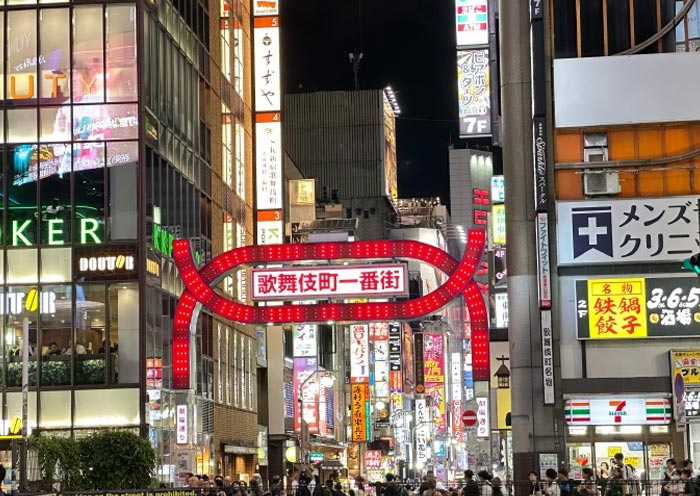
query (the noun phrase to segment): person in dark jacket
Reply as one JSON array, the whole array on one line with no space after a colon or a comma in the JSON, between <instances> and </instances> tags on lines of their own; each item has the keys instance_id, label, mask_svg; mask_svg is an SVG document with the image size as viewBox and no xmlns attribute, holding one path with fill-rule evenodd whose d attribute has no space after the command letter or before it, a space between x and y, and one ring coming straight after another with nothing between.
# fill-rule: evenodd
<instances>
[{"instance_id":1,"label":"person in dark jacket","mask_svg":"<svg viewBox=\"0 0 700 496\"><path fill-rule=\"evenodd\" d=\"M462 496L479 496L480 492L478 484L474 479L474 472L469 469L464 471L464 475L465 485L462 490Z\"/></svg>"}]
</instances>

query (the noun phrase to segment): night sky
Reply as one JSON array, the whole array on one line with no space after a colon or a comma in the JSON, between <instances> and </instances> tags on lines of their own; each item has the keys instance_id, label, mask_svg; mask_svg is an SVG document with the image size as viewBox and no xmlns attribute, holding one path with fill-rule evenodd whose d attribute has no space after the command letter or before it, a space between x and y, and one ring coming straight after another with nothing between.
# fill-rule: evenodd
<instances>
[{"instance_id":1,"label":"night sky","mask_svg":"<svg viewBox=\"0 0 700 496\"><path fill-rule=\"evenodd\" d=\"M383 88L391 84L403 113L397 121L398 184L400 197L439 196L443 203L449 204L448 145L459 145L457 112L456 65L453 2L448 0L287 0L281 3L282 54L284 67L283 80L284 88L287 93L320 90L348 90L354 87L353 70L347 54L357 48L364 54L359 73L360 89Z\"/></svg>"}]
</instances>

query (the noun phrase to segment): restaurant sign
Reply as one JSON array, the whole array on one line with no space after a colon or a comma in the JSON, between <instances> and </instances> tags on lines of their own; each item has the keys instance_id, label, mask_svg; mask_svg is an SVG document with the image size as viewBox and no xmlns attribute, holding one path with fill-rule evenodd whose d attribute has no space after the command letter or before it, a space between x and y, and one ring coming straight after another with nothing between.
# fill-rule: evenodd
<instances>
[{"instance_id":1,"label":"restaurant sign","mask_svg":"<svg viewBox=\"0 0 700 496\"><path fill-rule=\"evenodd\" d=\"M577 334L579 339L628 339L682 337L700 337L700 289L695 278L685 277L663 278L636 278L602 279L576 281Z\"/></svg>"}]
</instances>

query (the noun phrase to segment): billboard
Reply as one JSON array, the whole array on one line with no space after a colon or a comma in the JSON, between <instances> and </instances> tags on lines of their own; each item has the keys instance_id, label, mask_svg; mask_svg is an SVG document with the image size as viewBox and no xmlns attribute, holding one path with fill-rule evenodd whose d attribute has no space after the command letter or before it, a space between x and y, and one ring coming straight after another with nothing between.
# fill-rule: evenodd
<instances>
[{"instance_id":1,"label":"billboard","mask_svg":"<svg viewBox=\"0 0 700 496\"><path fill-rule=\"evenodd\" d=\"M629 278L612 278L575 281L578 339L628 339L651 338L691 337L700 337L700 289L697 285L697 279L693 277L654 278L633 277Z\"/></svg>"},{"instance_id":2,"label":"billboard","mask_svg":"<svg viewBox=\"0 0 700 496\"><path fill-rule=\"evenodd\" d=\"M475 50L459 50L457 56L458 93L459 115L459 129L461 137L486 136L491 135L491 112L489 54L487 49L479 49Z\"/></svg>"},{"instance_id":3,"label":"billboard","mask_svg":"<svg viewBox=\"0 0 700 496\"><path fill-rule=\"evenodd\" d=\"M253 15L257 17L258 16L275 16L279 15L279 0L254 0L253 5Z\"/></svg>"},{"instance_id":4,"label":"billboard","mask_svg":"<svg viewBox=\"0 0 700 496\"><path fill-rule=\"evenodd\" d=\"M675 400L673 405L678 409L683 408L682 412L676 412L676 419L682 418L682 413L687 418L700 418L700 350L688 350L678 351L672 350L670 354L671 377Z\"/></svg>"},{"instance_id":5,"label":"billboard","mask_svg":"<svg viewBox=\"0 0 700 496\"><path fill-rule=\"evenodd\" d=\"M408 291L406 264L376 264L374 265L352 265L292 268L288 269L253 269L252 274L253 285L252 296L253 300L271 300L275 299L288 300L341 298L354 296L363 297L390 296L405 296Z\"/></svg>"},{"instance_id":6,"label":"billboard","mask_svg":"<svg viewBox=\"0 0 700 496\"><path fill-rule=\"evenodd\" d=\"M281 209L283 205L283 166L282 159L283 153L282 146L280 114L278 112L257 114L256 118L256 203L259 210Z\"/></svg>"},{"instance_id":7,"label":"billboard","mask_svg":"<svg viewBox=\"0 0 700 496\"><path fill-rule=\"evenodd\" d=\"M429 447L428 442L428 438L430 430L429 419L426 402L426 400L422 398L415 400L416 427L415 428L416 458L416 462L426 463L429 455L428 452Z\"/></svg>"},{"instance_id":8,"label":"billboard","mask_svg":"<svg viewBox=\"0 0 700 496\"><path fill-rule=\"evenodd\" d=\"M295 358L293 366L293 380L294 386L293 397L295 412L294 419L296 432L301 432L302 418L308 425L309 433L318 433L319 423L318 421L319 383L310 376L317 374L317 358Z\"/></svg>"},{"instance_id":9,"label":"billboard","mask_svg":"<svg viewBox=\"0 0 700 496\"><path fill-rule=\"evenodd\" d=\"M662 425L670 423L672 416L672 408L669 400L660 398L649 399L631 398L605 398L601 399L577 400L566 400L565 405L565 417L567 425Z\"/></svg>"},{"instance_id":10,"label":"billboard","mask_svg":"<svg viewBox=\"0 0 700 496\"><path fill-rule=\"evenodd\" d=\"M458 47L488 45L488 38L489 34L488 27L488 0L455 0L456 26L456 43Z\"/></svg>"},{"instance_id":11,"label":"billboard","mask_svg":"<svg viewBox=\"0 0 700 496\"><path fill-rule=\"evenodd\" d=\"M352 442L363 442L369 439L369 417L368 413L369 407L368 399L369 397L368 384L351 384L351 420Z\"/></svg>"},{"instance_id":12,"label":"billboard","mask_svg":"<svg viewBox=\"0 0 700 496\"><path fill-rule=\"evenodd\" d=\"M423 336L423 349L424 379L426 383L444 383L445 378L444 363L444 350L443 335L439 334L425 333Z\"/></svg>"},{"instance_id":13,"label":"billboard","mask_svg":"<svg viewBox=\"0 0 700 496\"><path fill-rule=\"evenodd\" d=\"M396 136L396 128L394 111L385 93L383 96L383 113L384 151L385 183L386 193L387 197L395 202L398 200L397 169Z\"/></svg>"},{"instance_id":14,"label":"billboard","mask_svg":"<svg viewBox=\"0 0 700 496\"><path fill-rule=\"evenodd\" d=\"M490 236L492 245L506 245L506 213L504 204L493 204L491 208L490 225Z\"/></svg>"},{"instance_id":15,"label":"billboard","mask_svg":"<svg viewBox=\"0 0 700 496\"><path fill-rule=\"evenodd\" d=\"M634 262L676 262L694 254L700 244L698 206L698 196L641 198L619 200L611 199L591 201L557 202L558 249L558 260L561 265L599 264Z\"/></svg>"}]
</instances>

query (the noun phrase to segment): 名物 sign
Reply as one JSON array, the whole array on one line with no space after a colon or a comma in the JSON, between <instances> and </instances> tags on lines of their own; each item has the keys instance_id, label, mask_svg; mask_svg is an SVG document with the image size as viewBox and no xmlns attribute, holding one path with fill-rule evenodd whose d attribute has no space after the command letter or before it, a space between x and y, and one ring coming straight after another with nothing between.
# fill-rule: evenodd
<instances>
[{"instance_id":1,"label":"\u540d\u7269 sign","mask_svg":"<svg viewBox=\"0 0 700 496\"><path fill-rule=\"evenodd\" d=\"M669 399L655 399L621 398L612 398L581 400L577 399L567 400L565 404L565 418L568 425L662 425L670 423L672 416L671 405Z\"/></svg>"},{"instance_id":2,"label":"\u540d\u7269 sign","mask_svg":"<svg viewBox=\"0 0 700 496\"><path fill-rule=\"evenodd\" d=\"M683 197L641 198L618 200L557 202L558 240L558 262L563 265L621 262L657 262L681 260L696 252L700 243L698 209L698 197L689 196Z\"/></svg>"},{"instance_id":3,"label":"\u540d\u7269 sign","mask_svg":"<svg viewBox=\"0 0 700 496\"><path fill-rule=\"evenodd\" d=\"M407 270L405 264L377 264L377 265L305 267L282 269L256 269L252 270L253 286L252 298L256 300L283 299L287 300L341 298L353 296L390 296L405 295L407 291Z\"/></svg>"},{"instance_id":4,"label":"\u540d\u7269 sign","mask_svg":"<svg viewBox=\"0 0 700 496\"><path fill-rule=\"evenodd\" d=\"M684 277L666 278L639 278L599 279L576 282L577 332L579 339L614 339L637 338L700 337L700 289L695 278Z\"/></svg>"}]
</instances>

